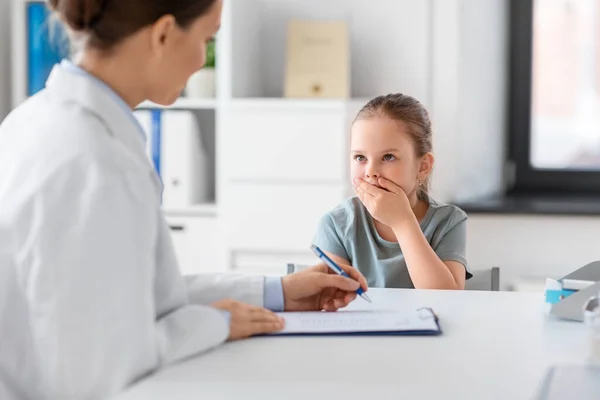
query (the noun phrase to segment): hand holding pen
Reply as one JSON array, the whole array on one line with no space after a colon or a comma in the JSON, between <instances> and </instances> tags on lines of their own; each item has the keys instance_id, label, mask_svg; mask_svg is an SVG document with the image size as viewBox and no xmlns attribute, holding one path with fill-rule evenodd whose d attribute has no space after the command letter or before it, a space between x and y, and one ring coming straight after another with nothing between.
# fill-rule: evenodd
<instances>
[{"instance_id":1,"label":"hand holding pen","mask_svg":"<svg viewBox=\"0 0 600 400\"><path fill-rule=\"evenodd\" d=\"M322 251L318 246L312 245L311 249L315 255L319 258L335 273L342 276L347 278L351 278L346 271L345 271L336 263ZM366 285L362 284L356 291L356 294L362 298L372 304L372 302L365 292L366 290ZM359 274L361 278L363 276ZM362 279L364 280L364 276Z\"/></svg>"},{"instance_id":2,"label":"hand holding pen","mask_svg":"<svg viewBox=\"0 0 600 400\"><path fill-rule=\"evenodd\" d=\"M333 268L327 264L326 260L313 266L282 277L282 285L284 297L284 311L336 311L349 305L359 295L365 299L364 291L368 290L366 278L356 269L348 265L337 265Z\"/></svg>"}]
</instances>

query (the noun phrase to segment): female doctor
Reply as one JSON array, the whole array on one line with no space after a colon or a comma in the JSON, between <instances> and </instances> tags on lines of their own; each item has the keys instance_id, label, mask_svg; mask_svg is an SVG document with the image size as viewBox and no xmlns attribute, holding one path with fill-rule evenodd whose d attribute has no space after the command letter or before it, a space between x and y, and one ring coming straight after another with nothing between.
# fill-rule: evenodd
<instances>
[{"instance_id":1,"label":"female doctor","mask_svg":"<svg viewBox=\"0 0 600 400\"><path fill-rule=\"evenodd\" d=\"M48 0L50 6L67 26L79 51L76 63L64 61L52 70L45 89L12 112L0 126L0 254L8 255L29 315L19 319L19 343L27 343L13 352L22 356L4 376L31 399L99 399L117 393L148 373L182 359L205 351L227 341L280 330L283 322L271 311L292 310L336 310L352 301L360 284L366 289L366 281L355 269L345 266L353 280L330 273L323 264L303 272L275 279L226 275L183 278L179 272L168 229L160 209L161 186L146 155L144 133L131 111L146 99L165 105L175 102L191 74L204 66L206 45L219 28L223 0Z\"/></svg>"}]
</instances>

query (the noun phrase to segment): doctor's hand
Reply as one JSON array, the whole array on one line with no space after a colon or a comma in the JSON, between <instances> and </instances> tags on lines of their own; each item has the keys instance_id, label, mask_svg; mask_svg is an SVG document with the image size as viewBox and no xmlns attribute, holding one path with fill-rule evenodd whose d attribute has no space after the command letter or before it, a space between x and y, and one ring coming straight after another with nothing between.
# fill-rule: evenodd
<instances>
[{"instance_id":1,"label":"doctor's hand","mask_svg":"<svg viewBox=\"0 0 600 400\"><path fill-rule=\"evenodd\" d=\"M286 276L282 280L285 311L335 311L346 306L356 298L356 290L361 286L365 291L368 289L366 279L359 271L351 266L337 263L352 279L338 275L324 264L320 264Z\"/></svg>"},{"instance_id":2,"label":"doctor's hand","mask_svg":"<svg viewBox=\"0 0 600 400\"><path fill-rule=\"evenodd\" d=\"M275 332L283 329L284 325L283 319L279 318L276 314L266 309L250 305L230 299L225 299L212 304L211 306L218 309L230 312L230 333L228 339L231 341L250 337L255 335Z\"/></svg>"}]
</instances>

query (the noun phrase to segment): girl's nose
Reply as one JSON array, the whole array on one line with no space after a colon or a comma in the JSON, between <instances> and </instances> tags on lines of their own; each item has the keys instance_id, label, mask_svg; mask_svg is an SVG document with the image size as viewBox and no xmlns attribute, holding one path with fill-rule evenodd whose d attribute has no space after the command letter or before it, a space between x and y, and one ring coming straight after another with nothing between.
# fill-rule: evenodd
<instances>
[{"instance_id":1,"label":"girl's nose","mask_svg":"<svg viewBox=\"0 0 600 400\"><path fill-rule=\"evenodd\" d=\"M373 165L368 165L365 172L367 178L376 179L377 179L381 176L380 175L378 171Z\"/></svg>"}]
</instances>

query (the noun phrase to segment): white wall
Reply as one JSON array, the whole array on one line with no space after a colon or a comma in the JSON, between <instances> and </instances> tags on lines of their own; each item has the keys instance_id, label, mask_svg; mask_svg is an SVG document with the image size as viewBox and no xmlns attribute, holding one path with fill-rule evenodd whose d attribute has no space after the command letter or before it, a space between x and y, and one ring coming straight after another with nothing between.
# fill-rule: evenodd
<instances>
[{"instance_id":1,"label":"white wall","mask_svg":"<svg viewBox=\"0 0 600 400\"><path fill-rule=\"evenodd\" d=\"M10 36L10 0L0 0L0 121L2 121L10 109L11 94L10 81L11 83L10 64Z\"/></svg>"},{"instance_id":2,"label":"white wall","mask_svg":"<svg viewBox=\"0 0 600 400\"><path fill-rule=\"evenodd\" d=\"M497 266L501 267L501 280L504 285L522 277L531 278L559 277L590 262L600 260L600 217L536 216L470 215L468 225L468 245L467 257L472 268L476 269Z\"/></svg>"},{"instance_id":3,"label":"white wall","mask_svg":"<svg viewBox=\"0 0 600 400\"><path fill-rule=\"evenodd\" d=\"M454 156L458 159L455 199L461 201L503 192L503 170L505 154L506 118L509 49L508 32L509 0L463 0L460 37L461 57L459 70L460 76L460 121L457 152Z\"/></svg>"},{"instance_id":4,"label":"white wall","mask_svg":"<svg viewBox=\"0 0 600 400\"><path fill-rule=\"evenodd\" d=\"M461 201L502 192L505 145L506 90L508 65L508 2L504 0L433 0L433 41L430 45L422 38L421 46L431 46L431 75L432 101L430 109L434 132L434 151L436 159L432 183L432 193L439 201Z\"/></svg>"}]
</instances>

